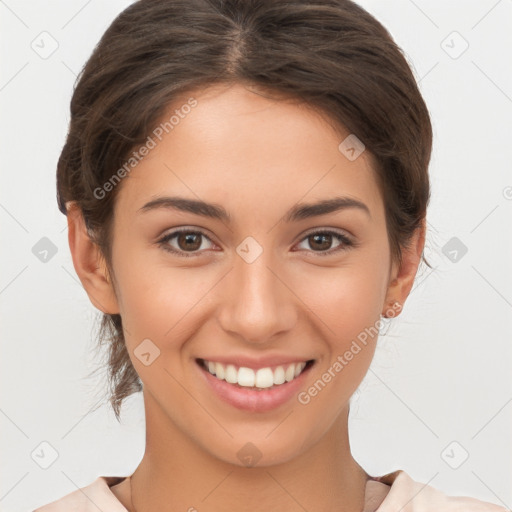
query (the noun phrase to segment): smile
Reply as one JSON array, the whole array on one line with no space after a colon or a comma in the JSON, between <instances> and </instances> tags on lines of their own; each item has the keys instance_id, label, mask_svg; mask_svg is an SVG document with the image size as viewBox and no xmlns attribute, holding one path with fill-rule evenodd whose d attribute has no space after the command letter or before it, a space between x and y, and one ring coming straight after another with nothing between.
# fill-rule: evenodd
<instances>
[{"instance_id":1,"label":"smile","mask_svg":"<svg viewBox=\"0 0 512 512\"><path fill-rule=\"evenodd\" d=\"M256 389L260 390L265 389L272 389L297 378L303 372L305 368L311 366L313 360L298 362L272 367L263 367L255 370L247 367L238 367L232 364L225 364L218 362L202 359L198 359L199 364L212 375L218 379L237 386Z\"/></svg>"}]
</instances>

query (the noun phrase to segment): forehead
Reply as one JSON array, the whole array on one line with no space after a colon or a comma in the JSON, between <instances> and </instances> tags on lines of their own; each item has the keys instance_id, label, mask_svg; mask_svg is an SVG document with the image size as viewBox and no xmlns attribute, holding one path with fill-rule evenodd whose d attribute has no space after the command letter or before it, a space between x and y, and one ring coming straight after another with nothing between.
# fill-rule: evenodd
<instances>
[{"instance_id":1,"label":"forehead","mask_svg":"<svg viewBox=\"0 0 512 512\"><path fill-rule=\"evenodd\" d=\"M374 172L372 156L366 150L352 162L340 149L340 145L350 134L346 129L333 123L326 115L308 105L282 97L269 97L269 93L236 84L215 86L183 95L168 108L160 123L150 135L153 141L152 148L127 176L118 197L119 209L130 205L134 210L157 195L178 195L204 199L222 204L230 203L233 208L250 208L254 211L272 211L276 213L299 201L310 202L340 195L347 195L363 201L378 216L383 207Z\"/></svg>"}]
</instances>

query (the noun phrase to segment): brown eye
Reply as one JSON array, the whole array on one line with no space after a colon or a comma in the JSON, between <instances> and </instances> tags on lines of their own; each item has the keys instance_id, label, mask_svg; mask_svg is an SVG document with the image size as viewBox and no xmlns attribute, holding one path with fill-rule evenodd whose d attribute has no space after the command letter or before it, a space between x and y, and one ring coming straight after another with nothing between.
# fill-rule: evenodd
<instances>
[{"instance_id":1,"label":"brown eye","mask_svg":"<svg viewBox=\"0 0 512 512\"><path fill-rule=\"evenodd\" d=\"M198 233L190 233L182 233L178 234L176 239L179 249L184 250L190 250L192 251L200 249L202 235Z\"/></svg>"},{"instance_id":2,"label":"brown eye","mask_svg":"<svg viewBox=\"0 0 512 512\"><path fill-rule=\"evenodd\" d=\"M302 243L307 242L308 247L306 249L310 250L320 256L329 255L333 254L339 251L346 250L355 245L349 237L341 233L330 231L317 231L306 236L301 242ZM333 240L337 240L338 244L332 249Z\"/></svg>"},{"instance_id":3,"label":"brown eye","mask_svg":"<svg viewBox=\"0 0 512 512\"><path fill-rule=\"evenodd\" d=\"M200 251L201 248L205 249L202 243L206 240L211 242L209 238L204 232L187 229L182 229L170 233L164 236L158 243L164 250L177 255L186 257L193 256L198 256L204 251ZM172 240L175 243L171 243Z\"/></svg>"},{"instance_id":4,"label":"brown eye","mask_svg":"<svg viewBox=\"0 0 512 512\"><path fill-rule=\"evenodd\" d=\"M313 234L308 237L309 243L311 248L323 251L330 249L332 242L332 235L328 234Z\"/></svg>"}]
</instances>

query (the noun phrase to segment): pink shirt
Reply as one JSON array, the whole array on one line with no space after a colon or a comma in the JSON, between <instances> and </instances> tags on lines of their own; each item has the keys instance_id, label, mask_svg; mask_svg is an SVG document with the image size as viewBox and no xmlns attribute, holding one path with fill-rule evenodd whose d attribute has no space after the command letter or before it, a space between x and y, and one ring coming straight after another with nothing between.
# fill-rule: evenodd
<instances>
[{"instance_id":1,"label":"pink shirt","mask_svg":"<svg viewBox=\"0 0 512 512\"><path fill-rule=\"evenodd\" d=\"M449 496L430 486L414 481L404 470L398 470L379 477L372 477L367 483L365 497L365 507L363 512L511 512L504 507L469 497ZM119 483L126 477L106 476L100 476L90 484L59 499L34 510L33 512L99 512L127 512L127 510L111 491L110 487Z\"/></svg>"}]
</instances>

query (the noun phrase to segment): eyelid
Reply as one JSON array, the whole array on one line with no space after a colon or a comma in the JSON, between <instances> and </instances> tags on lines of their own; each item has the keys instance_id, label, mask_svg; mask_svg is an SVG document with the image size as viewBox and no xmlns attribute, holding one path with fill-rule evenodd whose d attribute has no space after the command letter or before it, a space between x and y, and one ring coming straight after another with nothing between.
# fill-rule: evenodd
<instances>
[{"instance_id":1,"label":"eyelid","mask_svg":"<svg viewBox=\"0 0 512 512\"><path fill-rule=\"evenodd\" d=\"M188 233L199 234L211 242L212 244L217 245L211 238L203 229L194 227L189 227L185 226L174 229L158 238L157 245L161 246L167 251L171 253L179 256L190 257L201 255L205 250L189 252L178 250L171 247L168 242L173 239L178 235L182 233Z\"/></svg>"},{"instance_id":2,"label":"eyelid","mask_svg":"<svg viewBox=\"0 0 512 512\"><path fill-rule=\"evenodd\" d=\"M295 245L300 244L308 238L314 235L329 235L334 237L341 241L341 244L325 251L321 251L305 250L306 253L316 256L326 257L338 254L350 249L358 246L359 244L352 235L349 235L346 231L335 228L312 228L301 235L301 237Z\"/></svg>"},{"instance_id":3,"label":"eyelid","mask_svg":"<svg viewBox=\"0 0 512 512\"><path fill-rule=\"evenodd\" d=\"M309 237L316 234L336 235L342 242L340 246L323 251L318 251L306 250L307 253L311 253L317 256L325 256L332 255L359 245L353 236L344 230L336 228L323 228L315 227L301 234L297 242L294 243L294 247L298 244L304 241ZM167 251L178 256L189 257L197 257L203 254L205 250L201 250L189 252L185 251L177 250L169 246L168 242L173 239L178 235L182 233L190 233L199 234L211 242L212 244L217 245L211 238L202 228L183 226L171 231L163 235L157 240L157 244L163 247Z\"/></svg>"},{"instance_id":4,"label":"eyelid","mask_svg":"<svg viewBox=\"0 0 512 512\"><path fill-rule=\"evenodd\" d=\"M322 227L316 227L308 230L304 233L300 235L302 237L298 240L301 241L307 237L317 233L332 233L345 236L348 238L353 239L353 235L352 235L346 230L338 228Z\"/></svg>"}]
</instances>

